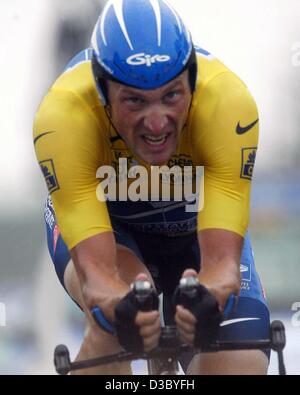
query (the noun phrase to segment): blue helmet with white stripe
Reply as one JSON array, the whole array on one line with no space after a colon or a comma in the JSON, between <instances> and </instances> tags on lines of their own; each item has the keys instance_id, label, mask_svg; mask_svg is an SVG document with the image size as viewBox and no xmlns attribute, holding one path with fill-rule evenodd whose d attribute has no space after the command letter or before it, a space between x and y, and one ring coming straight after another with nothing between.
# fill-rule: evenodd
<instances>
[{"instance_id":1,"label":"blue helmet with white stripe","mask_svg":"<svg viewBox=\"0 0 300 395\"><path fill-rule=\"evenodd\" d=\"M163 0L108 0L104 9L95 27L92 38L92 67L98 90L103 103L107 105L107 90L105 80L110 79L135 88L146 90L152 90L160 87L174 79L186 69L190 69L190 78L191 90L195 91L197 67L194 47L190 33L177 13L167 1Z\"/></svg>"}]
</instances>

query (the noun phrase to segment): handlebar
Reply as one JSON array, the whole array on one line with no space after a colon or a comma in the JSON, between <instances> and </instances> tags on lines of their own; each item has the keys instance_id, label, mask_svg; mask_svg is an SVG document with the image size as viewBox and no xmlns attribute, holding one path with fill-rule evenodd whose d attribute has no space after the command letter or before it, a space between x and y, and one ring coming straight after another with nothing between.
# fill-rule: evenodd
<instances>
[{"instance_id":1,"label":"handlebar","mask_svg":"<svg viewBox=\"0 0 300 395\"><path fill-rule=\"evenodd\" d=\"M177 332L175 327L168 326L162 329L160 344L158 348L148 353L139 353L123 352L116 354L79 362L71 362L68 347L61 345L56 347L54 355L54 362L57 373L61 375L66 375L72 371L77 370L85 369L97 366L118 362L133 361L139 359L164 358L168 357L173 358L179 358L182 353L188 351L195 349L188 345L179 343ZM270 339L229 342L230 341L220 342L218 341L204 349L198 349L195 351L208 353L224 351L247 350L261 350L270 348L278 354L279 371L279 375L286 375L286 371L283 358L283 351L286 344L285 329L282 321L273 321L270 327Z\"/></svg>"},{"instance_id":2,"label":"handlebar","mask_svg":"<svg viewBox=\"0 0 300 395\"><path fill-rule=\"evenodd\" d=\"M148 361L154 358L176 361L184 352L193 350L199 353L211 353L223 351L246 350L258 350L271 349L278 353L279 375L286 375L286 371L284 363L283 352L286 344L285 329L282 321L273 321L270 327L270 339L237 341L233 342L227 341L215 341L207 346L201 348L197 348L181 343L176 326L167 326L163 328L159 342L159 346L154 350L148 353L142 352L138 353L128 352L123 352L116 354L79 362L71 362L68 348L64 345L60 345L56 347L54 355L54 362L57 373L61 375L66 375L71 371L85 369L97 366L118 362L133 361L139 359L143 359ZM154 304L155 298L158 298L156 293L149 281L137 281L132 286L132 291L134 292L138 309L145 312L152 310ZM191 304L199 286L198 280L194 277L189 277L181 280L179 287L181 299L186 304ZM231 294L228 303L232 309L236 303L236 297ZM231 310L227 307L227 311Z\"/></svg>"}]
</instances>

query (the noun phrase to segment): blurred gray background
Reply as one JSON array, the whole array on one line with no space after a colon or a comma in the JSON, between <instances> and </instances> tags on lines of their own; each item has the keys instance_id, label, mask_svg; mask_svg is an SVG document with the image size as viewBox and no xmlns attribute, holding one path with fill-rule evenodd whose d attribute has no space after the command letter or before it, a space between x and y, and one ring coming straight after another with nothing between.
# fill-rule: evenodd
<instances>
[{"instance_id":1,"label":"blurred gray background","mask_svg":"<svg viewBox=\"0 0 300 395\"><path fill-rule=\"evenodd\" d=\"M83 318L81 313L68 299L57 280L47 251L43 220L43 207L47 192L35 158L32 141L32 125L35 112L43 96L70 59L79 51L89 46L90 37L104 0L75 0L68 2L61 0L2 0L0 4L0 113L1 117L0 194L0 374L53 374L52 355L54 347L61 342L68 344L74 357L78 349L83 329ZM261 129L260 146L253 185L251 223L252 240L256 261L267 295L273 319L281 318L285 322L288 339L286 355L288 373L300 374L300 319L295 314L300 305L300 270L299 266L300 246L300 110L300 2L296 0L188 0L171 0L191 29L195 42L215 55L244 80L255 97L260 111ZM270 374L276 373L276 359L272 356ZM136 372L143 372L141 363L135 366Z\"/></svg>"}]
</instances>

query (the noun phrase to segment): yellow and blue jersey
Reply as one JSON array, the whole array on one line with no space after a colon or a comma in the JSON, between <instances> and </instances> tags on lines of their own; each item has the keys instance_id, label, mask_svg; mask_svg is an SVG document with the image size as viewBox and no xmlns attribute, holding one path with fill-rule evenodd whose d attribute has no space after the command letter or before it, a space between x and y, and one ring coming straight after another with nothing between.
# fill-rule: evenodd
<instances>
[{"instance_id":1,"label":"yellow and blue jersey","mask_svg":"<svg viewBox=\"0 0 300 395\"><path fill-rule=\"evenodd\" d=\"M171 235L182 235L205 229L216 228L232 231L244 237L248 226L251 183L257 149L259 124L256 104L244 83L222 63L207 52L196 47L199 70L196 89L186 125L181 134L176 153L170 158L168 166L204 166L204 208L198 213L186 211L186 202L104 202L99 201L96 193L100 181L96 175L100 166L117 166L119 158L127 158L130 167L140 162L113 127L99 99L91 68L91 50L87 49L75 57L51 88L43 100L37 112L34 124L34 139L36 154L51 195L61 233L69 249L73 248L80 242L99 233L112 231L111 218L131 225L134 229L149 233Z\"/></svg>"}]
</instances>

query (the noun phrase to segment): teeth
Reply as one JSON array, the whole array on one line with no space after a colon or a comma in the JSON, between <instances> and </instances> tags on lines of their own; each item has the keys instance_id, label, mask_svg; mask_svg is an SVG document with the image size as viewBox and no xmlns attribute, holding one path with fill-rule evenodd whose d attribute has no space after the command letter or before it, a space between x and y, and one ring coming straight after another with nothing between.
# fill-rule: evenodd
<instances>
[{"instance_id":1,"label":"teeth","mask_svg":"<svg viewBox=\"0 0 300 395\"><path fill-rule=\"evenodd\" d=\"M149 135L144 136L144 137L147 142L148 143L152 145L160 145L165 142L166 139L168 135L166 134L163 135L158 137L149 136Z\"/></svg>"},{"instance_id":2,"label":"teeth","mask_svg":"<svg viewBox=\"0 0 300 395\"><path fill-rule=\"evenodd\" d=\"M145 139L146 138L152 141L156 141L161 140L167 137L167 134L166 134L156 137L149 135L145 135Z\"/></svg>"}]
</instances>

